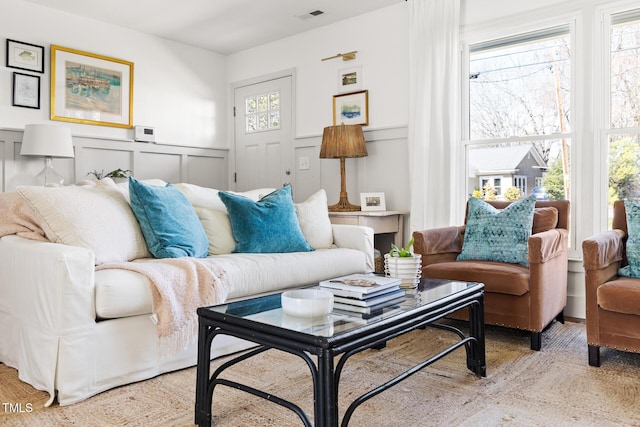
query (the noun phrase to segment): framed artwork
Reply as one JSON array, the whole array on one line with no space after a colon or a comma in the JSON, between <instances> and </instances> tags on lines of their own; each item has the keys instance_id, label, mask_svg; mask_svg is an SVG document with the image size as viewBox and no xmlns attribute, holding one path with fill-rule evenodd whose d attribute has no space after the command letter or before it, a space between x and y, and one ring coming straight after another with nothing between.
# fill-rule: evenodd
<instances>
[{"instance_id":1,"label":"framed artwork","mask_svg":"<svg viewBox=\"0 0 640 427\"><path fill-rule=\"evenodd\" d=\"M38 76L14 72L13 75L13 88L12 105L16 106L36 109L40 109L40 77Z\"/></svg>"},{"instance_id":2,"label":"framed artwork","mask_svg":"<svg viewBox=\"0 0 640 427\"><path fill-rule=\"evenodd\" d=\"M347 93L333 96L333 122L334 126L343 123L349 125L353 124L368 125L368 93L367 89L362 91Z\"/></svg>"},{"instance_id":3,"label":"framed artwork","mask_svg":"<svg viewBox=\"0 0 640 427\"><path fill-rule=\"evenodd\" d=\"M355 66L357 67L346 68L339 70L338 77L338 93L358 91L362 89L362 66Z\"/></svg>"},{"instance_id":4,"label":"framed artwork","mask_svg":"<svg viewBox=\"0 0 640 427\"><path fill-rule=\"evenodd\" d=\"M43 73L44 73L44 47L32 44L9 39L6 39L6 66L12 68Z\"/></svg>"},{"instance_id":5,"label":"framed artwork","mask_svg":"<svg viewBox=\"0 0 640 427\"><path fill-rule=\"evenodd\" d=\"M385 211L386 207L385 196L383 192L376 193L360 193L361 205L361 211Z\"/></svg>"},{"instance_id":6,"label":"framed artwork","mask_svg":"<svg viewBox=\"0 0 640 427\"><path fill-rule=\"evenodd\" d=\"M51 45L51 83L50 116L51 120L56 120L88 124L126 128L132 128L133 118L133 63L122 60L54 45Z\"/></svg>"}]
</instances>

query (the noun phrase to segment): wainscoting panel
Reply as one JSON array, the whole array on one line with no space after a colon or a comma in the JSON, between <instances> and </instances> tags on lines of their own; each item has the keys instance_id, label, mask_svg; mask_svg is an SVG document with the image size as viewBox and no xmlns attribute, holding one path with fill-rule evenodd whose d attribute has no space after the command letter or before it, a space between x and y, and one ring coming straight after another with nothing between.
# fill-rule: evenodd
<instances>
[{"instance_id":1,"label":"wainscoting panel","mask_svg":"<svg viewBox=\"0 0 640 427\"><path fill-rule=\"evenodd\" d=\"M91 178L88 173L95 171L107 173L118 168L131 171L132 176L140 179L159 178L169 182L186 182L224 190L229 189L229 171L228 167L229 149L210 149L141 143L128 140L108 139L73 135L75 155L74 159L53 159L53 166L65 179L68 184ZM0 128L0 184L3 192L14 191L19 185L31 185L35 175L41 171L44 165L44 158L20 156L20 152L23 130Z\"/></svg>"}]
</instances>

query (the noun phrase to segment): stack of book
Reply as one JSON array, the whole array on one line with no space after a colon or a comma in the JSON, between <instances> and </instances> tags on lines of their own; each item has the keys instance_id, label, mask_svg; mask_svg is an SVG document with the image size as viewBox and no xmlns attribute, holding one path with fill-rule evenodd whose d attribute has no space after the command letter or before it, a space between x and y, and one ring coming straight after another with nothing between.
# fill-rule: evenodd
<instances>
[{"instance_id":1,"label":"stack of book","mask_svg":"<svg viewBox=\"0 0 640 427\"><path fill-rule=\"evenodd\" d=\"M404 290L400 288L401 280L397 278L393 278L366 274L354 274L346 276L340 277L334 279L322 281L319 285L324 289L330 291L334 294L334 309L364 314L377 314L385 308L393 306L404 301L406 294Z\"/></svg>"}]
</instances>

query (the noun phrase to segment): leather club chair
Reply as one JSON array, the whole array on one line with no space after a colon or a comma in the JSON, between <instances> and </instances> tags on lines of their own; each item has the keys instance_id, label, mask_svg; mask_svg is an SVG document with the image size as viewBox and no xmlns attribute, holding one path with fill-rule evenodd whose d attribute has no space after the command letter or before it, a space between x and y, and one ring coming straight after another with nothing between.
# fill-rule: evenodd
<instances>
[{"instance_id":1,"label":"leather club chair","mask_svg":"<svg viewBox=\"0 0 640 427\"><path fill-rule=\"evenodd\" d=\"M536 201L532 231L528 244L528 268L522 265L498 262L469 260L457 261L456 257L461 252L464 239L465 226L453 226L413 232L415 252L422 254L422 277L479 282L485 285L484 311L485 323L524 330L531 332L530 346L532 350L540 350L542 345L542 331L555 320L564 323L563 311L566 305L568 265L568 231L570 207L569 201ZM511 202L490 201L491 205L498 209L505 209ZM450 317L468 319L467 312L459 311Z\"/></svg>"},{"instance_id":2,"label":"leather club chair","mask_svg":"<svg viewBox=\"0 0 640 427\"><path fill-rule=\"evenodd\" d=\"M612 229L586 239L582 243L586 293L586 321L589 365L596 367L600 366L600 346L631 352L640 352L640 279L618 276L618 269L629 264L626 255L626 243L628 235L625 206L623 201L614 201Z\"/></svg>"}]
</instances>

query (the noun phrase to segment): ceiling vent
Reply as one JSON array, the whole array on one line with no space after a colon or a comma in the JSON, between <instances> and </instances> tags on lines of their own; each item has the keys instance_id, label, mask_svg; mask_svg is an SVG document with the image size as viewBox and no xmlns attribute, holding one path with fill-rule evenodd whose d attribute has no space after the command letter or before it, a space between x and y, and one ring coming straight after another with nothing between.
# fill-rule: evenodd
<instances>
[{"instance_id":1,"label":"ceiling vent","mask_svg":"<svg viewBox=\"0 0 640 427\"><path fill-rule=\"evenodd\" d=\"M324 14L324 12L320 10L315 10L298 16L299 19L304 20L319 16L320 15Z\"/></svg>"}]
</instances>

